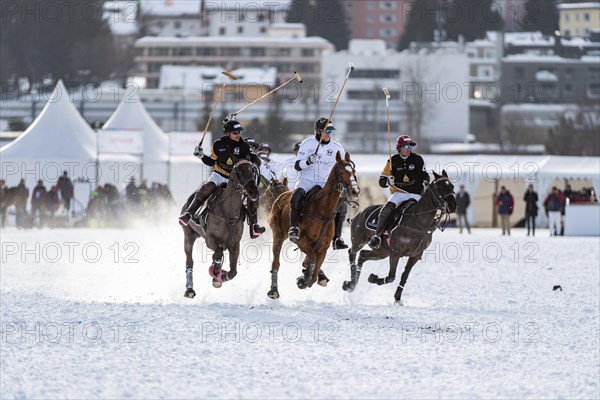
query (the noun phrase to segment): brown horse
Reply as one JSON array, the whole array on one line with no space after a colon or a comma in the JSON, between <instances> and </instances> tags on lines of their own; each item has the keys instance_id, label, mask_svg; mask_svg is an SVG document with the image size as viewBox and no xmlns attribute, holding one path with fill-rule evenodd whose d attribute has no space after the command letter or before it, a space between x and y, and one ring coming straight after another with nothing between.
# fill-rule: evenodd
<instances>
[{"instance_id":1,"label":"brown horse","mask_svg":"<svg viewBox=\"0 0 600 400\"><path fill-rule=\"evenodd\" d=\"M19 220L26 212L26 207L29 194L28 188L17 186L15 187L7 188L3 188L0 195L0 210L1 226L5 228L7 217L7 208L14 205L16 209L17 219L17 225L19 225Z\"/></svg>"},{"instance_id":2,"label":"brown horse","mask_svg":"<svg viewBox=\"0 0 600 400\"><path fill-rule=\"evenodd\" d=\"M283 182L280 182L277 178L272 178L263 196L261 196L261 206L269 215L276 199L283 193L289 190L287 186L287 178L284 178Z\"/></svg>"},{"instance_id":3,"label":"brown horse","mask_svg":"<svg viewBox=\"0 0 600 400\"><path fill-rule=\"evenodd\" d=\"M334 234L334 218L342 193L346 190L353 198L357 198L360 191L356 178L354 165L348 152L343 160L338 152L336 156L336 162L331 171L324 187L317 192L303 209L299 220L300 236L296 244L307 257L303 263L304 273L297 280L297 286L302 289L312 286L316 281L321 271L321 267ZM271 289L268 293L269 297L273 299L279 298L277 281L280 264L279 258L282 246L286 238L290 225L290 201L292 192L288 191L280 195L276 200L272 209L269 222L273 233L273 258L271 274Z\"/></svg>"}]
</instances>

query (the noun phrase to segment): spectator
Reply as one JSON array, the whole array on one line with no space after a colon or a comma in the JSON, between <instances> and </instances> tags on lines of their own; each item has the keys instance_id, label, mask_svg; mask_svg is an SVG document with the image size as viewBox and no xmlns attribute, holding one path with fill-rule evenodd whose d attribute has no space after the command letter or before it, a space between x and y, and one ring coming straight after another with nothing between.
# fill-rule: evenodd
<instances>
[{"instance_id":1,"label":"spectator","mask_svg":"<svg viewBox=\"0 0 600 400\"><path fill-rule=\"evenodd\" d=\"M459 228L459 233L462 233L463 229L463 220L469 234L471 233L469 224L466 216L467 210L470 204L470 198L469 194L465 190L464 185L461 185L459 191L456 196L457 206L457 210L456 210Z\"/></svg>"},{"instance_id":2,"label":"spectator","mask_svg":"<svg viewBox=\"0 0 600 400\"><path fill-rule=\"evenodd\" d=\"M58 179L57 186L60 190L60 196L67 215L70 209L71 201L74 197L74 193L73 184L71 180L68 176L68 172L64 171L62 176Z\"/></svg>"},{"instance_id":3,"label":"spectator","mask_svg":"<svg viewBox=\"0 0 600 400\"><path fill-rule=\"evenodd\" d=\"M502 235L506 234L510 237L510 223L509 218L513 211L514 203L513 197L507 189L503 185L499 194L497 195L496 200L497 209L501 219L502 231Z\"/></svg>"},{"instance_id":4,"label":"spectator","mask_svg":"<svg viewBox=\"0 0 600 400\"><path fill-rule=\"evenodd\" d=\"M525 214L527 230L527 236L531 234L535 237L535 219L537 216L538 208L537 204L538 200L538 196L537 192L535 192L532 184L529 184L528 188L524 195L523 199L525 203Z\"/></svg>"},{"instance_id":5,"label":"spectator","mask_svg":"<svg viewBox=\"0 0 600 400\"><path fill-rule=\"evenodd\" d=\"M555 236L560 235L562 229L561 216L561 212L563 208L564 200L564 195L558 191L557 187L553 187L551 191L546 198L543 203L545 208L546 214L548 217L549 222L550 236Z\"/></svg>"},{"instance_id":6,"label":"spectator","mask_svg":"<svg viewBox=\"0 0 600 400\"><path fill-rule=\"evenodd\" d=\"M59 198L59 189L58 185L53 186L50 191L45 194L45 202L44 200L45 210L49 212L51 219L60 207L61 202Z\"/></svg>"},{"instance_id":7,"label":"spectator","mask_svg":"<svg viewBox=\"0 0 600 400\"><path fill-rule=\"evenodd\" d=\"M25 185L25 180L21 178L17 187L19 194L19 198L22 199L16 207L16 225L18 228L27 226L30 227L26 220L27 215L26 208L27 200L29 197L29 191Z\"/></svg>"},{"instance_id":8,"label":"spectator","mask_svg":"<svg viewBox=\"0 0 600 400\"><path fill-rule=\"evenodd\" d=\"M35 219L38 215L40 219L39 223L43 219L44 209L44 202L46 193L46 189L43 183L43 180L39 179L37 183L32 192L31 202L31 206L32 216Z\"/></svg>"},{"instance_id":9,"label":"spectator","mask_svg":"<svg viewBox=\"0 0 600 400\"><path fill-rule=\"evenodd\" d=\"M132 177L126 187L126 200L130 208L131 207L135 207L139 201L139 193L138 188L135 183L135 178Z\"/></svg>"}]
</instances>

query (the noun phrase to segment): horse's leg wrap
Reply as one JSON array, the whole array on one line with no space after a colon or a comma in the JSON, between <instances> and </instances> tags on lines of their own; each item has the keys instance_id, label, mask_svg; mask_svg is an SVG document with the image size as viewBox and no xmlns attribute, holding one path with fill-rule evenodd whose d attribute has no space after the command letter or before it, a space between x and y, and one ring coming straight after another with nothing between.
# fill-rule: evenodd
<instances>
[{"instance_id":1,"label":"horse's leg wrap","mask_svg":"<svg viewBox=\"0 0 600 400\"><path fill-rule=\"evenodd\" d=\"M271 288L273 289L277 289L278 285L278 270L273 270L275 269L271 270Z\"/></svg>"},{"instance_id":2,"label":"horse's leg wrap","mask_svg":"<svg viewBox=\"0 0 600 400\"><path fill-rule=\"evenodd\" d=\"M186 289L194 288L193 287L193 267L189 266L186 266Z\"/></svg>"},{"instance_id":3,"label":"horse's leg wrap","mask_svg":"<svg viewBox=\"0 0 600 400\"><path fill-rule=\"evenodd\" d=\"M304 279L306 284L310 284L309 283L312 279L312 277L316 264L311 262L308 262L304 273Z\"/></svg>"},{"instance_id":4,"label":"horse's leg wrap","mask_svg":"<svg viewBox=\"0 0 600 400\"><path fill-rule=\"evenodd\" d=\"M226 282L228 280L228 276L227 271L222 270L222 268L223 258L219 259L213 259L213 264L210 266L209 270L209 274L220 283Z\"/></svg>"}]
</instances>

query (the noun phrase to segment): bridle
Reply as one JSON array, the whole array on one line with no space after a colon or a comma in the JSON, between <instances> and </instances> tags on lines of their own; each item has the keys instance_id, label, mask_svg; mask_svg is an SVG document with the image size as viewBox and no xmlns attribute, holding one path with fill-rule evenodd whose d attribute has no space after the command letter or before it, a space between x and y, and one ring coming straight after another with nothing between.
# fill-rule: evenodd
<instances>
[{"instance_id":1,"label":"bridle","mask_svg":"<svg viewBox=\"0 0 600 400\"><path fill-rule=\"evenodd\" d=\"M337 162L333 168L335 170L335 174L331 185L333 189L340 193L340 194L345 191L350 192L348 186L343 183L340 178L341 174L339 170L343 166ZM351 173L350 180L350 186L355 192L359 192L359 187L354 173L355 169L355 165L353 161L348 161L350 166L346 165L344 168Z\"/></svg>"},{"instance_id":2,"label":"bridle","mask_svg":"<svg viewBox=\"0 0 600 400\"><path fill-rule=\"evenodd\" d=\"M436 214L431 224L431 228L427 230L429 234L436 228L443 232L448 224L451 212L448 208L447 198L455 195L454 190L444 195L442 195L437 187L439 183L444 181L451 182L446 176L440 176L434 180L431 184L426 183L426 190L430 190L433 196L436 208L434 209L441 212Z\"/></svg>"},{"instance_id":3,"label":"bridle","mask_svg":"<svg viewBox=\"0 0 600 400\"><path fill-rule=\"evenodd\" d=\"M258 169L255 164L247 160L241 160L235 164L232 170L231 175L235 176L235 188L237 192L243 196L248 196L248 192L245 186L252 181L256 182L258 175ZM238 171L237 167L244 164L250 164L253 172L251 177L242 183L240 175Z\"/></svg>"}]
</instances>

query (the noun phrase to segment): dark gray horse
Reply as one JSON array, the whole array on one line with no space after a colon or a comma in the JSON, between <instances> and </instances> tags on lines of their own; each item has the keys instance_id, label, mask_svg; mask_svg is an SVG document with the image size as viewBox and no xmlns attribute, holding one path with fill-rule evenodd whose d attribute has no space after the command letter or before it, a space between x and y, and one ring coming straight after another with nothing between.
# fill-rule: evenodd
<instances>
[{"instance_id":1,"label":"dark gray horse","mask_svg":"<svg viewBox=\"0 0 600 400\"><path fill-rule=\"evenodd\" d=\"M352 220L351 229L352 246L349 250L351 280L343 282L343 290L352 292L357 285L364 261L383 259L390 257L389 272L387 277L381 278L374 274L369 275L368 282L380 285L391 283L395 280L396 270L400 258L405 256L409 257L394 297L396 304L402 305L401 298L402 292L412 268L432 241L432 233L437 228L444 229L444 223L440 224L441 219L445 217L456 210L456 202L454 194L454 188L444 170L441 176L434 172L434 181L426 186L420 200L405 211L399 221L394 217L397 213L393 214L390 219L394 225L388 227L390 234L377 250L361 250L356 264L356 255L374 233L374 229L368 227L368 223L379 210L380 206L371 206L362 211Z\"/></svg>"},{"instance_id":2,"label":"dark gray horse","mask_svg":"<svg viewBox=\"0 0 600 400\"><path fill-rule=\"evenodd\" d=\"M204 238L208 248L215 252L212 257L213 263L208 270L213 279L213 286L219 288L223 283L232 279L236 276L240 242L243 232L245 216L244 199L249 198L254 202L258 201L259 194L257 186L258 168L252 163L246 160L241 160L235 164L232 170L229 181L225 189L207 202L207 209L201 213L199 221L192 218L188 226L183 228L184 232L184 248L186 255L186 286L185 297L192 298L196 295L193 286L193 268L194 262L192 256L193 244L199 236ZM230 262L230 271L222 270L224 250L229 250ZM193 197L192 195L181 210L185 210Z\"/></svg>"}]
</instances>

